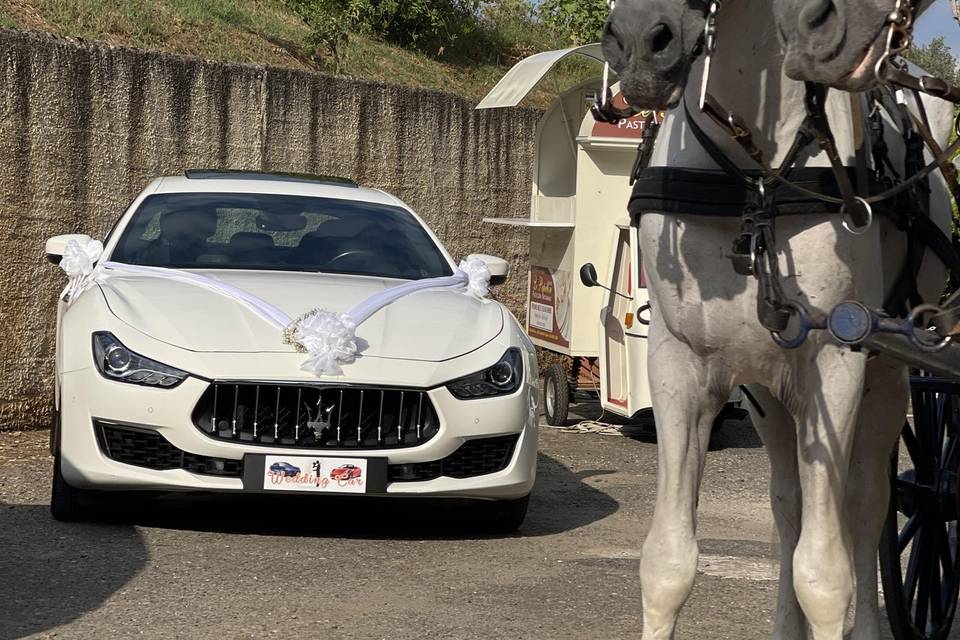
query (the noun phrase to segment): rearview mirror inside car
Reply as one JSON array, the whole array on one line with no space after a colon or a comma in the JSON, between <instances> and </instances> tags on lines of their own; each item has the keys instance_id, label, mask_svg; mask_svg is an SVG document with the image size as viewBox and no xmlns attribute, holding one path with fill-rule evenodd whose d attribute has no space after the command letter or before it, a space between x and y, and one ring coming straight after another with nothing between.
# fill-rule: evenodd
<instances>
[{"instance_id":1,"label":"rearview mirror inside car","mask_svg":"<svg viewBox=\"0 0 960 640\"><path fill-rule=\"evenodd\" d=\"M257 228L263 231L282 232L291 232L303 230L307 225L307 217L300 213L265 213L257 216L256 221Z\"/></svg>"}]
</instances>

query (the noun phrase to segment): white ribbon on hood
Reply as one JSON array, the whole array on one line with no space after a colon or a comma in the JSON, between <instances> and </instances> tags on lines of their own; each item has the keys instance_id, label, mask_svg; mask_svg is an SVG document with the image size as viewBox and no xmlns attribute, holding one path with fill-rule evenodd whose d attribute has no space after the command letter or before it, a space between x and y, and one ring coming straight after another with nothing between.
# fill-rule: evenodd
<instances>
[{"instance_id":1,"label":"white ribbon on hood","mask_svg":"<svg viewBox=\"0 0 960 640\"><path fill-rule=\"evenodd\" d=\"M489 292L491 274L485 262L477 258L461 262L458 270L451 276L412 281L377 293L343 314L317 309L306 314L296 321L287 332L287 339L310 354L300 369L319 375L339 375L343 374L341 365L354 362L357 354L356 329L371 316L399 299L420 291L435 289L465 289L466 293L480 299L486 298Z\"/></svg>"},{"instance_id":2,"label":"white ribbon on hood","mask_svg":"<svg viewBox=\"0 0 960 640\"><path fill-rule=\"evenodd\" d=\"M317 308L294 321L283 311L259 297L220 280L180 269L125 264L108 261L97 264L104 247L99 241L91 241L84 247L74 240L69 240L60 265L70 278L66 291L68 304L74 300L106 271L114 271L171 278L209 289L247 306L250 310L283 333L285 340L309 355L300 368L315 375L343 375L342 364L353 363L357 354L356 328L383 308L408 295L430 289L463 289L466 294L482 299L488 297L491 275L485 261L474 259L462 261L457 271L451 276L412 281L374 294L343 314Z\"/></svg>"}]
</instances>

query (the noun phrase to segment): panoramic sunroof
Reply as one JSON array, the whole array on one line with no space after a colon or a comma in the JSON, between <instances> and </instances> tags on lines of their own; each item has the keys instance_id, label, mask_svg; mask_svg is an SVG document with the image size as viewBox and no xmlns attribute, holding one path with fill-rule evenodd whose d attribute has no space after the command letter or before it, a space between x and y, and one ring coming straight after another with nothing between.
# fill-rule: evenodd
<instances>
[{"instance_id":1,"label":"panoramic sunroof","mask_svg":"<svg viewBox=\"0 0 960 640\"><path fill-rule=\"evenodd\" d=\"M238 170L200 170L193 169L185 171L187 179L196 180L233 179L275 181L333 185L355 187L359 187L355 181L342 177L280 172L262 172Z\"/></svg>"}]
</instances>

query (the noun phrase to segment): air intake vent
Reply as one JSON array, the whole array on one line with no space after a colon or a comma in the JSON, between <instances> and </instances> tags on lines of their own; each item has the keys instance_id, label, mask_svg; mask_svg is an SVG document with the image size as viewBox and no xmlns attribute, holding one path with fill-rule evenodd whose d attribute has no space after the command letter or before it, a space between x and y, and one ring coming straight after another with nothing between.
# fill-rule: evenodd
<instances>
[{"instance_id":1,"label":"air intake vent","mask_svg":"<svg viewBox=\"0 0 960 640\"><path fill-rule=\"evenodd\" d=\"M241 477L242 461L197 455L185 452L176 447L155 431L152 430L98 421L94 421L94 426L101 451L109 458L122 463L154 470L164 470L181 469L200 474L233 477Z\"/></svg>"}]
</instances>

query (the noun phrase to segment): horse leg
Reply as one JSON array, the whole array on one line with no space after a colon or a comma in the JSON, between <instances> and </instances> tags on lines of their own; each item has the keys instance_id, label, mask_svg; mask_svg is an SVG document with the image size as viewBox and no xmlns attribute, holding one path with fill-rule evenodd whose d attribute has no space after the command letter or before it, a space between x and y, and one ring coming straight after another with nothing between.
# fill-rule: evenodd
<instances>
[{"instance_id":1,"label":"horse leg","mask_svg":"<svg viewBox=\"0 0 960 640\"><path fill-rule=\"evenodd\" d=\"M909 384L904 365L882 358L875 358L868 363L865 392L852 454L846 504L847 523L854 542L854 561L856 572L856 599L855 620L851 640L874 640L880 636L880 621L877 592L877 550L887 512L890 488L888 474L889 455L902 428L908 402Z\"/></svg>"},{"instance_id":2,"label":"horse leg","mask_svg":"<svg viewBox=\"0 0 960 640\"><path fill-rule=\"evenodd\" d=\"M807 634L805 618L794 591L792 563L796 546L800 535L801 503L796 446L796 431L793 418L779 400L772 396L765 387L750 386L748 390L750 395L746 403L754 426L768 453L771 474L770 495L771 507L780 542L780 570L778 596L773 635L774 640L806 640Z\"/></svg>"},{"instance_id":3,"label":"horse leg","mask_svg":"<svg viewBox=\"0 0 960 640\"><path fill-rule=\"evenodd\" d=\"M649 371L658 445L657 494L652 524L643 546L640 572L643 604L643 640L665 640L673 638L678 613L692 590L697 568L698 547L695 535L698 493L713 422L729 395L729 389L720 391L710 378L709 365L665 329L662 321L652 323L650 332Z\"/></svg>"},{"instance_id":4,"label":"horse leg","mask_svg":"<svg viewBox=\"0 0 960 640\"><path fill-rule=\"evenodd\" d=\"M851 542L843 516L851 451L853 443L865 376L866 356L825 344L817 350L811 360L803 363L794 371L793 386L780 390L787 406L793 408L798 430L798 466L802 495L801 531L793 560L794 584L798 599L812 631L814 640L841 640L847 611L853 594L853 582Z\"/></svg>"}]
</instances>

